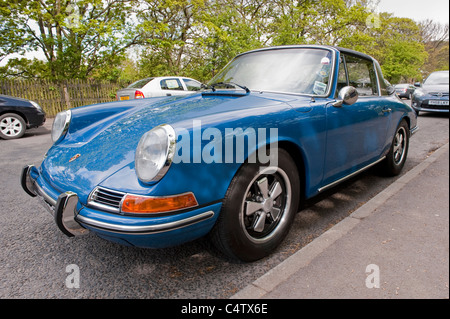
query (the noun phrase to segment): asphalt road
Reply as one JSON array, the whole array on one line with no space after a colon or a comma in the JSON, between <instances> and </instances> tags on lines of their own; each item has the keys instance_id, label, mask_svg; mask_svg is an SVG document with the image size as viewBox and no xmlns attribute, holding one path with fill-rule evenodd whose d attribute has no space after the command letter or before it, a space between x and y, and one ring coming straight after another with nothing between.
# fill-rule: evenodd
<instances>
[{"instance_id":1,"label":"asphalt road","mask_svg":"<svg viewBox=\"0 0 450 319\"><path fill-rule=\"evenodd\" d=\"M0 140L0 202L2 210L0 216L0 298L185 298L189 299L228 298L252 282L354 211L392 183L395 179L378 176L374 169L368 171L309 202L297 216L290 233L280 248L270 257L251 264L233 263L218 254L205 239L168 249L152 250L121 246L101 239L92 234L82 237L68 238L57 229L49 213L40 206L37 201L24 193L19 182L20 173L23 166L29 164L39 165L45 152L50 146L50 122L43 127L29 131L21 140ZM423 113L419 118L420 129L411 140L409 154L404 173L419 164L433 151L449 141L449 116ZM79 273L79 281L73 280Z\"/></svg>"}]
</instances>

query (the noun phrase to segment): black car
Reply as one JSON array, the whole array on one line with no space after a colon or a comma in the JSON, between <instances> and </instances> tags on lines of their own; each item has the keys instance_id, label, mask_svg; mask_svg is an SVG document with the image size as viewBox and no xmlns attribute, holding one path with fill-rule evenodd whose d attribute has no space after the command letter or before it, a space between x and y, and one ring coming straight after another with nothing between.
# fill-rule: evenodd
<instances>
[{"instance_id":1,"label":"black car","mask_svg":"<svg viewBox=\"0 0 450 319\"><path fill-rule=\"evenodd\" d=\"M7 139L13 139L22 137L27 129L38 127L44 124L46 119L46 114L36 102L24 99L4 95L0 95L0 138Z\"/></svg>"},{"instance_id":2,"label":"black car","mask_svg":"<svg viewBox=\"0 0 450 319\"><path fill-rule=\"evenodd\" d=\"M430 74L423 84L418 83L414 84L419 87L415 92L413 96L411 105L418 115L420 111L433 112L442 112L449 113L449 71L437 71Z\"/></svg>"}]
</instances>

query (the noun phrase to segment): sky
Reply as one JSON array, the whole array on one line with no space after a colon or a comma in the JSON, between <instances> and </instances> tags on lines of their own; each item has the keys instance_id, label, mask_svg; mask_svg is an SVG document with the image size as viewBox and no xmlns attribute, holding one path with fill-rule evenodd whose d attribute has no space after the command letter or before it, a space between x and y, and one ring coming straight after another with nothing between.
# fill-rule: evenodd
<instances>
[{"instance_id":1,"label":"sky","mask_svg":"<svg viewBox=\"0 0 450 319\"><path fill-rule=\"evenodd\" d=\"M421 21L427 19L432 19L437 22L448 24L449 22L449 0L380 0L376 11L393 13L394 16L408 18L412 19L416 21Z\"/></svg>"}]
</instances>

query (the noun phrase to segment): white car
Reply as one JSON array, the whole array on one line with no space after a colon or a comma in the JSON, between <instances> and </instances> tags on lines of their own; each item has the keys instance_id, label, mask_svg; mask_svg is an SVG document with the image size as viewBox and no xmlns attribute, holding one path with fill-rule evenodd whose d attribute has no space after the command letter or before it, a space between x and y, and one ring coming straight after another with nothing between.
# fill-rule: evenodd
<instances>
[{"instance_id":1,"label":"white car","mask_svg":"<svg viewBox=\"0 0 450 319\"><path fill-rule=\"evenodd\" d=\"M202 86L202 83L193 79L184 77L177 77L153 77L140 80L133 83L126 88L118 91L116 96L118 100L126 100L144 98L166 96L182 95L194 92L200 90Z\"/></svg>"}]
</instances>

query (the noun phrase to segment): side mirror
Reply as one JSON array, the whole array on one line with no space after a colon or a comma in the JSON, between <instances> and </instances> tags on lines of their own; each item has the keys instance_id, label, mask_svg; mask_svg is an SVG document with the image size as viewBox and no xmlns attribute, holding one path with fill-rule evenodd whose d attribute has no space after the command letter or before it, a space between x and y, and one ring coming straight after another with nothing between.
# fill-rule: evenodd
<instances>
[{"instance_id":1,"label":"side mirror","mask_svg":"<svg viewBox=\"0 0 450 319\"><path fill-rule=\"evenodd\" d=\"M387 91L388 95L391 95L395 93L396 91L394 86L391 85L386 88L386 93Z\"/></svg>"},{"instance_id":2,"label":"side mirror","mask_svg":"<svg viewBox=\"0 0 450 319\"><path fill-rule=\"evenodd\" d=\"M346 86L339 91L337 101L332 105L335 107L341 107L345 104L346 105L351 105L357 102L359 96L357 91L355 87L350 86Z\"/></svg>"},{"instance_id":3,"label":"side mirror","mask_svg":"<svg viewBox=\"0 0 450 319\"><path fill-rule=\"evenodd\" d=\"M416 82L415 81L414 86L420 88L421 87L421 83L420 82Z\"/></svg>"}]
</instances>

